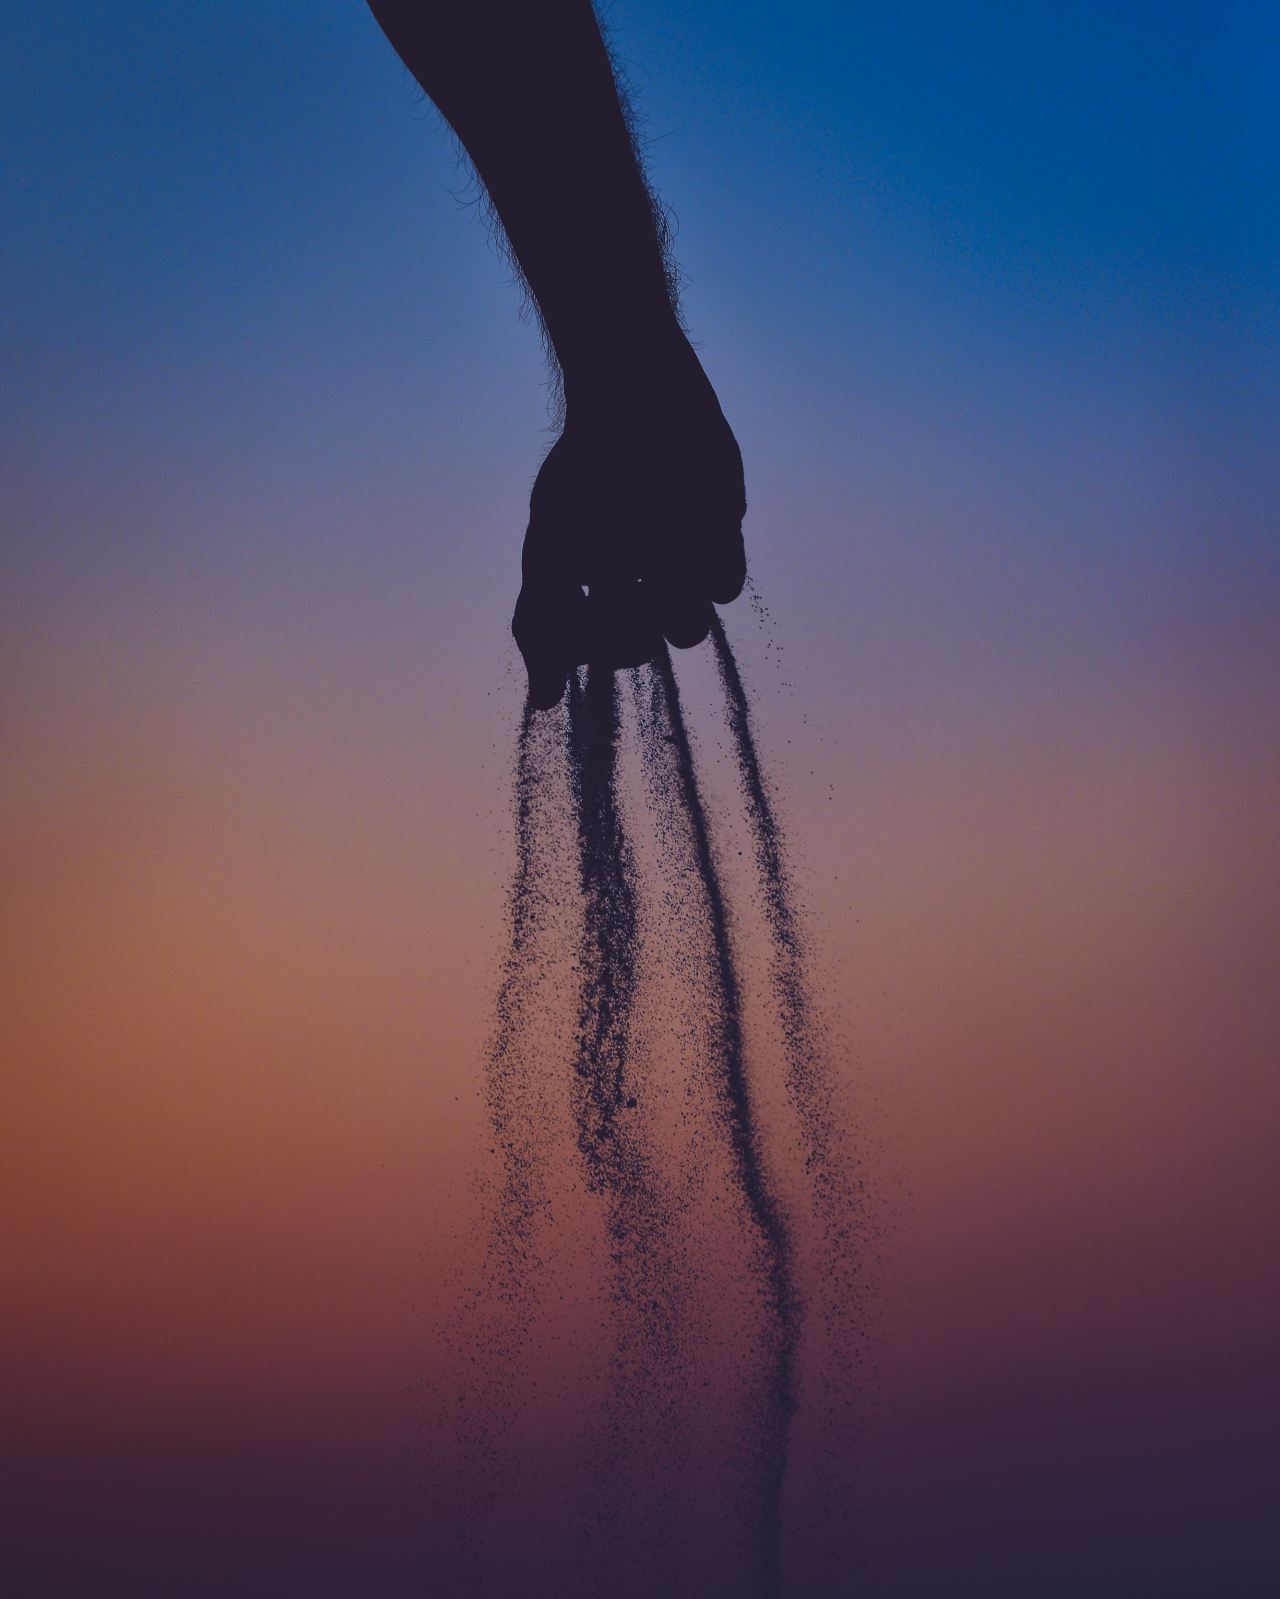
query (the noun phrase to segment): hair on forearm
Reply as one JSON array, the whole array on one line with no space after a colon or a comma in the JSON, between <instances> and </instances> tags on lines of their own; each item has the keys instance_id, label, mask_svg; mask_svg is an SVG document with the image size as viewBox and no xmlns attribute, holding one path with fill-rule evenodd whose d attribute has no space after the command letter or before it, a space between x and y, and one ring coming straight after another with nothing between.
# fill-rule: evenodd
<instances>
[{"instance_id":1,"label":"hair on forearm","mask_svg":"<svg viewBox=\"0 0 1280 1599\"><path fill-rule=\"evenodd\" d=\"M536 320L546 360L548 404L551 427L562 427L565 415L564 382L561 364L538 301L491 196L461 138L423 90L422 99L435 110L454 147L460 167L467 173L467 184L452 193L462 206L472 209L481 220L496 251L509 270L520 297L519 316ZM631 82L612 45L597 6L592 7L609 65L623 125L650 217L668 303L679 327L687 333L680 306L681 275L675 259L674 244L677 229L675 217L652 186L643 157L646 141Z\"/></svg>"}]
</instances>

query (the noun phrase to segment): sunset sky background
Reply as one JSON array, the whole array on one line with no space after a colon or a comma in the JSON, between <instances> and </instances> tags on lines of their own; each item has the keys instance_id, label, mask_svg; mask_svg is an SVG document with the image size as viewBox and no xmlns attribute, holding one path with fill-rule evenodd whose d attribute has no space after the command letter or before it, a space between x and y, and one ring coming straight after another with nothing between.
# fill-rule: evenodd
<instances>
[{"instance_id":1,"label":"sunset sky background","mask_svg":"<svg viewBox=\"0 0 1280 1599\"><path fill-rule=\"evenodd\" d=\"M1280 139L1280 10L1261 4L731 4L726 0L615 0L604 13L642 114L653 181L678 218L687 317L747 459L751 571L768 626L743 602L728 611L792 833L849 1102L858 1106L892 1229L882 1287L882 1430L866 1494L869 1596L1259 1595L1276 1591L1277 1110L1280 1051ZM547 439L540 346L478 217L450 142L358 0L198 0L173 8L87 1L7 7L2 24L2 722L4 1444L23 1595L429 1592L431 1514L409 1491L422 1449L422 1388L451 1380L424 1328L474 1238L486 1141L480 1082L511 858L508 766L523 684L507 629L528 488Z\"/></svg>"}]
</instances>

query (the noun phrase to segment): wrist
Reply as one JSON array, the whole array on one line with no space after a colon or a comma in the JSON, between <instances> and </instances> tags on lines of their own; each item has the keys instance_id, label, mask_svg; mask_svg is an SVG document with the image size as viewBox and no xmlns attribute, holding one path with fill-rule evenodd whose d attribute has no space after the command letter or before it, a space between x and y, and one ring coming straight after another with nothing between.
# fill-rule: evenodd
<instances>
[{"instance_id":1,"label":"wrist","mask_svg":"<svg viewBox=\"0 0 1280 1599\"><path fill-rule=\"evenodd\" d=\"M570 346L567 352L557 345L556 354L560 362L566 411L587 416L601 409L612 411L632 405L648 406L655 396L708 384L699 361L670 305L658 312L617 317L595 339Z\"/></svg>"}]
</instances>

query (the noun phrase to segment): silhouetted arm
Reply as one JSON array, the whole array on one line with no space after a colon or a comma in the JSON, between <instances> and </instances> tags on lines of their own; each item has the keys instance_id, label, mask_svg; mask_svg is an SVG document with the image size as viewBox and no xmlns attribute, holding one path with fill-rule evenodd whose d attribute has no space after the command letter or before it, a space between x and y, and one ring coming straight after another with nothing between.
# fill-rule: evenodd
<instances>
[{"instance_id":1,"label":"silhouetted arm","mask_svg":"<svg viewBox=\"0 0 1280 1599\"><path fill-rule=\"evenodd\" d=\"M641 357L652 338L671 342L679 335L649 196L636 161L606 52L588 0L371 0L371 9L403 60L454 129L482 179L537 304L559 360L567 392L587 385L611 352L623 358Z\"/></svg>"},{"instance_id":2,"label":"silhouetted arm","mask_svg":"<svg viewBox=\"0 0 1280 1599\"><path fill-rule=\"evenodd\" d=\"M658 225L617 93L609 60L589 0L370 0L371 9L400 56L455 130L483 182L530 289L562 370L566 407L564 431L543 466L532 494L522 590L513 627L528 665L535 704L555 703L571 664L586 659L621 665L651 656L662 632L681 645L705 637L711 599L730 600L743 586L740 522L745 508L738 448L675 314Z\"/></svg>"}]
</instances>

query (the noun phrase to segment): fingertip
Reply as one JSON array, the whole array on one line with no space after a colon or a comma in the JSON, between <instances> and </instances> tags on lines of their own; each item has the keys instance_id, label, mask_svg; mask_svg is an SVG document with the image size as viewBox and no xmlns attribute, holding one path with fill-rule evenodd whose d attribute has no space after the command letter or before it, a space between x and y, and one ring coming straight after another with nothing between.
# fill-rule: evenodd
<instances>
[{"instance_id":1,"label":"fingertip","mask_svg":"<svg viewBox=\"0 0 1280 1599\"><path fill-rule=\"evenodd\" d=\"M662 609L661 628L663 635L673 647L684 649L692 648L705 640L711 630L713 615L710 602L700 596L685 595L678 598L669 599Z\"/></svg>"},{"instance_id":2,"label":"fingertip","mask_svg":"<svg viewBox=\"0 0 1280 1599\"><path fill-rule=\"evenodd\" d=\"M518 607L516 617L513 621L512 630L521 653L528 679L528 699L530 707L536 711L548 710L554 707L563 695L569 667L562 654L553 648L548 648L546 639L538 633L521 625L524 620Z\"/></svg>"},{"instance_id":3,"label":"fingertip","mask_svg":"<svg viewBox=\"0 0 1280 1599\"><path fill-rule=\"evenodd\" d=\"M528 668L528 702L533 711L547 711L553 709L560 701L563 696L568 675L568 668L554 668L543 665Z\"/></svg>"},{"instance_id":4,"label":"fingertip","mask_svg":"<svg viewBox=\"0 0 1280 1599\"><path fill-rule=\"evenodd\" d=\"M581 651L585 602L580 589L572 584L550 585L526 581L520 590L511 624L512 633L519 648L527 671L529 705L534 710L550 710L561 700L573 661Z\"/></svg>"},{"instance_id":5,"label":"fingertip","mask_svg":"<svg viewBox=\"0 0 1280 1599\"><path fill-rule=\"evenodd\" d=\"M713 558L708 562L707 579L707 590L710 600L715 604L728 604L738 598L745 586L747 571L743 536L740 527L719 541Z\"/></svg>"}]
</instances>

